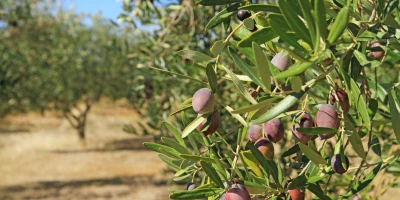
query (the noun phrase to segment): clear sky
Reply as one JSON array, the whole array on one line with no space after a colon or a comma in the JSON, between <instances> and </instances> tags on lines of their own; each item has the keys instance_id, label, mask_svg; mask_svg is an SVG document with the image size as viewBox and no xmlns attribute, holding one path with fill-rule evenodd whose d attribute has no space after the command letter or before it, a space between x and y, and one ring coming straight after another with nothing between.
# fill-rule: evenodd
<instances>
[{"instance_id":1,"label":"clear sky","mask_svg":"<svg viewBox=\"0 0 400 200\"><path fill-rule=\"evenodd\" d=\"M69 9L71 5L75 5L75 10L79 13L81 12L93 14L96 14L100 11L105 18L108 18L117 21L117 18L120 13L122 13L122 0L61 0L62 4L63 2L63 7Z\"/></svg>"}]
</instances>

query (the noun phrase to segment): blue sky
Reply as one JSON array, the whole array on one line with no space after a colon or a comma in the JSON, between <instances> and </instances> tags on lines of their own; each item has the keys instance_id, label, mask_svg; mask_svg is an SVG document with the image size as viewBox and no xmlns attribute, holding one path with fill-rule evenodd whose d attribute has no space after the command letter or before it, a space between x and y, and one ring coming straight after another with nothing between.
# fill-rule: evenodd
<instances>
[{"instance_id":1,"label":"blue sky","mask_svg":"<svg viewBox=\"0 0 400 200\"><path fill-rule=\"evenodd\" d=\"M72 4L75 6L75 10L79 13L81 12L93 14L97 14L100 11L105 18L108 18L113 20L116 21L118 16L122 11L122 0L62 0L61 2L63 3L63 7L69 9Z\"/></svg>"}]
</instances>

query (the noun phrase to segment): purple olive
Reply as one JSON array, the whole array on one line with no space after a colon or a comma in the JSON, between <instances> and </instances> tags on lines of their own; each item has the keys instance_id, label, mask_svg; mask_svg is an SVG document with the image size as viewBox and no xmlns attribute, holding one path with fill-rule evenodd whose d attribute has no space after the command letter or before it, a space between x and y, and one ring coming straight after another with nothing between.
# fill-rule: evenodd
<instances>
[{"instance_id":1,"label":"purple olive","mask_svg":"<svg viewBox=\"0 0 400 200\"><path fill-rule=\"evenodd\" d=\"M271 141L275 143L281 140L284 134L284 127L282 122L281 119L274 119L264 123L264 131L267 138Z\"/></svg>"},{"instance_id":2,"label":"purple olive","mask_svg":"<svg viewBox=\"0 0 400 200\"><path fill-rule=\"evenodd\" d=\"M206 136L212 133L213 133L219 128L220 124L220 114L217 108L215 108L211 116L211 118L209 122L207 121L210 119L207 119L200 123L197 128L198 128L199 132L200 131ZM204 125L208 124L207 123L209 124L207 128L208 129L203 130L204 127L205 129ZM199 113L198 117L200 115Z\"/></svg>"},{"instance_id":3,"label":"purple olive","mask_svg":"<svg viewBox=\"0 0 400 200\"><path fill-rule=\"evenodd\" d=\"M245 10L239 10L237 14L237 18L241 21L242 21L250 17L251 15L251 13L249 11Z\"/></svg>"},{"instance_id":4,"label":"purple olive","mask_svg":"<svg viewBox=\"0 0 400 200\"><path fill-rule=\"evenodd\" d=\"M197 186L195 183L191 182L192 183L188 183L187 186L187 190L192 190L196 188Z\"/></svg>"},{"instance_id":5,"label":"purple olive","mask_svg":"<svg viewBox=\"0 0 400 200\"><path fill-rule=\"evenodd\" d=\"M337 88L336 91L335 91L339 99L339 103L342 109L344 115L347 115L350 109L349 99L347 94L346 91L340 88Z\"/></svg>"},{"instance_id":6,"label":"purple olive","mask_svg":"<svg viewBox=\"0 0 400 200\"><path fill-rule=\"evenodd\" d=\"M219 199L222 200L251 200L250 195L246 188L243 185L239 184L233 184L231 188Z\"/></svg>"},{"instance_id":7,"label":"purple olive","mask_svg":"<svg viewBox=\"0 0 400 200\"><path fill-rule=\"evenodd\" d=\"M260 138L260 139L256 141L254 145L264 156L265 157L269 159L273 159L274 157L274 148L271 142L266 138Z\"/></svg>"},{"instance_id":8,"label":"purple olive","mask_svg":"<svg viewBox=\"0 0 400 200\"><path fill-rule=\"evenodd\" d=\"M254 142L261 138L263 136L262 131L262 127L259 125L250 125L249 129L248 127L247 135L248 139L252 142Z\"/></svg>"},{"instance_id":9,"label":"purple olive","mask_svg":"<svg viewBox=\"0 0 400 200\"><path fill-rule=\"evenodd\" d=\"M278 53L272 58L271 63L275 66L281 71L286 71L284 70L288 69L291 64L291 60L290 59L284 52L279 52L281 53Z\"/></svg>"},{"instance_id":10,"label":"purple olive","mask_svg":"<svg viewBox=\"0 0 400 200\"><path fill-rule=\"evenodd\" d=\"M384 51L375 51L371 52L372 55L375 59L380 60L382 59L384 55ZM376 40L377 41L375 41L371 44L371 48L378 47L382 46L381 45L381 43L380 42Z\"/></svg>"},{"instance_id":11,"label":"purple olive","mask_svg":"<svg viewBox=\"0 0 400 200\"><path fill-rule=\"evenodd\" d=\"M314 127L314 122L311 116L308 112L298 112L293 119L294 126L293 124L292 129L292 133L294 138L298 141L304 144L305 144L313 137L310 135L305 135L295 129L300 128L309 128ZM300 118L298 117L301 116ZM297 122L296 120L297 118Z\"/></svg>"},{"instance_id":12,"label":"purple olive","mask_svg":"<svg viewBox=\"0 0 400 200\"><path fill-rule=\"evenodd\" d=\"M290 67L292 63L291 64L291 60L287 55L286 56L284 52L279 52L281 53L278 53L272 58L271 63L275 66L281 71L284 71ZM272 76L270 79L272 85L274 85L274 80Z\"/></svg>"},{"instance_id":13,"label":"purple olive","mask_svg":"<svg viewBox=\"0 0 400 200\"><path fill-rule=\"evenodd\" d=\"M201 114L206 114L212 112L214 108L215 104L215 102L214 95L210 89L206 88L202 88L198 90L197 90L193 96L192 99L192 105L195 112Z\"/></svg>"},{"instance_id":14,"label":"purple olive","mask_svg":"<svg viewBox=\"0 0 400 200\"><path fill-rule=\"evenodd\" d=\"M338 114L333 106L333 105L328 104L325 104L321 105L316 115L316 118L315 123L317 127L325 127L329 128L338 129L340 124L340 120L338 116ZM328 139L334 136L337 133L327 133L325 134L321 134L318 136L322 139Z\"/></svg>"},{"instance_id":15,"label":"purple olive","mask_svg":"<svg viewBox=\"0 0 400 200\"><path fill-rule=\"evenodd\" d=\"M331 162L332 169L336 172L336 173L341 174L345 173L348 169L349 167L349 160L347 156L343 156L345 157L346 167L346 168L343 167L340 154L336 154L332 157Z\"/></svg>"}]
</instances>

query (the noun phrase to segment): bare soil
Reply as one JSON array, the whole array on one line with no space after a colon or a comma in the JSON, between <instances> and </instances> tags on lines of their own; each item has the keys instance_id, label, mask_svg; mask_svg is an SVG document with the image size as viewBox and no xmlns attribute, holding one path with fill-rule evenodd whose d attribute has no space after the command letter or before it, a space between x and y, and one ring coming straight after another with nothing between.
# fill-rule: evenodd
<instances>
[{"instance_id":1,"label":"bare soil","mask_svg":"<svg viewBox=\"0 0 400 200\"><path fill-rule=\"evenodd\" d=\"M0 199L134 199L168 199L169 189L180 187L175 185L166 185L170 177L163 173L167 166L158 157L156 153L143 148L142 143L146 141L152 141L153 136L137 136L126 133L122 129L124 124L129 124L138 120L142 120L126 103L120 102L116 104L108 102L103 102L94 106L88 117L86 146L81 144L75 131L63 117L54 113L46 113L44 117L37 113L31 113L9 116L0 120Z\"/></svg>"}]
</instances>

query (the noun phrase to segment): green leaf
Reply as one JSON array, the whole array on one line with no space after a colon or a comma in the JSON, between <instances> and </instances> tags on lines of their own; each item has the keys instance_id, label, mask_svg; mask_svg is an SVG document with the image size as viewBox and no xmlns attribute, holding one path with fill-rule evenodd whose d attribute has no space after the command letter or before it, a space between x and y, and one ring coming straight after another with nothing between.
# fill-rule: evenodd
<instances>
[{"instance_id":1,"label":"green leaf","mask_svg":"<svg viewBox=\"0 0 400 200\"><path fill-rule=\"evenodd\" d=\"M223 50L225 47L225 43L221 40L217 40L219 41L216 41L212 47L210 48L212 49L210 49L214 56L218 56Z\"/></svg>"},{"instance_id":2,"label":"green leaf","mask_svg":"<svg viewBox=\"0 0 400 200\"><path fill-rule=\"evenodd\" d=\"M365 103L364 97L361 94L358 86L354 80L352 78L350 81L351 91L353 102L356 107L358 111L359 116L362 118L365 124L365 126L369 131L370 127L370 120L367 107Z\"/></svg>"},{"instance_id":3,"label":"green leaf","mask_svg":"<svg viewBox=\"0 0 400 200\"><path fill-rule=\"evenodd\" d=\"M325 9L324 0L314 0L314 11L316 16L317 22L317 23L318 30L322 38L324 42L327 36L327 26L328 28L326 21L326 13Z\"/></svg>"},{"instance_id":4,"label":"green leaf","mask_svg":"<svg viewBox=\"0 0 400 200\"><path fill-rule=\"evenodd\" d=\"M372 97L369 101L368 106L368 112L371 120L373 120L374 117L378 110L378 101L376 99L372 99Z\"/></svg>"},{"instance_id":5,"label":"green leaf","mask_svg":"<svg viewBox=\"0 0 400 200\"><path fill-rule=\"evenodd\" d=\"M308 69L313 66L314 66L314 63L310 62L304 62L302 63L294 66L289 68L289 69L284 71L280 73L275 76L273 77L277 79L292 77L293 76L295 76L301 74Z\"/></svg>"},{"instance_id":6,"label":"green leaf","mask_svg":"<svg viewBox=\"0 0 400 200\"><path fill-rule=\"evenodd\" d=\"M349 192L342 196L345 197L349 197L352 195L357 193L367 187L373 180L380 170L381 170L387 167L388 166L387 164L382 166L382 163L379 163L373 170L366 175L364 179L356 181L351 188Z\"/></svg>"},{"instance_id":7,"label":"green leaf","mask_svg":"<svg viewBox=\"0 0 400 200\"><path fill-rule=\"evenodd\" d=\"M170 147L163 145L155 143L149 142L145 142L144 141L143 146L153 151L164 154L171 157L181 159L180 154L178 151Z\"/></svg>"},{"instance_id":8,"label":"green leaf","mask_svg":"<svg viewBox=\"0 0 400 200\"><path fill-rule=\"evenodd\" d=\"M280 185L279 178L279 172L276 164L273 159L269 159L265 158L259 150L250 142L249 141L246 145L246 148L250 150L254 156L261 165L265 171L266 172L273 177L274 180L276 184L280 187L283 187Z\"/></svg>"},{"instance_id":9,"label":"green leaf","mask_svg":"<svg viewBox=\"0 0 400 200\"><path fill-rule=\"evenodd\" d=\"M312 43L312 45L317 46L314 44L318 43L319 44L320 37L316 38L317 32L316 27L316 23L312 14L312 8L311 4L309 0L298 0L298 2L302 11L304 18L305 22L306 20L307 27L309 31L309 35L311 39Z\"/></svg>"},{"instance_id":10,"label":"green leaf","mask_svg":"<svg viewBox=\"0 0 400 200\"><path fill-rule=\"evenodd\" d=\"M194 78L192 77L177 73L165 70L159 69L160 68L150 67L152 69L162 72L178 76L183 78L192 80L202 83L206 85L208 85L208 83L202 81Z\"/></svg>"},{"instance_id":11,"label":"green leaf","mask_svg":"<svg viewBox=\"0 0 400 200\"><path fill-rule=\"evenodd\" d=\"M173 148L179 152L183 154L190 154L190 152L185 147L181 145L177 142L167 137L161 137L161 140L167 145Z\"/></svg>"},{"instance_id":12,"label":"green leaf","mask_svg":"<svg viewBox=\"0 0 400 200\"><path fill-rule=\"evenodd\" d=\"M271 27L265 27L267 28L262 28L257 30L247 37L241 40L238 44L239 47L250 47L252 44L252 42L255 42L260 45L272 40L273 39L279 36L273 31Z\"/></svg>"},{"instance_id":13,"label":"green leaf","mask_svg":"<svg viewBox=\"0 0 400 200\"><path fill-rule=\"evenodd\" d=\"M304 187L304 186L307 182L307 178L304 174L299 176L298 176L289 183L288 188L290 190L298 188Z\"/></svg>"},{"instance_id":14,"label":"green leaf","mask_svg":"<svg viewBox=\"0 0 400 200\"><path fill-rule=\"evenodd\" d=\"M358 133L359 132L355 132L350 136L348 138L350 142L353 147L354 150L357 154L359 156L364 160L366 159L366 153L365 153L361 138L360 137Z\"/></svg>"},{"instance_id":15,"label":"green leaf","mask_svg":"<svg viewBox=\"0 0 400 200\"><path fill-rule=\"evenodd\" d=\"M211 64L209 63L208 63L206 68L206 72L209 84L211 89L212 89L213 93L217 93L218 87L217 78L214 70Z\"/></svg>"},{"instance_id":16,"label":"green leaf","mask_svg":"<svg viewBox=\"0 0 400 200\"><path fill-rule=\"evenodd\" d=\"M210 163L215 163L214 159L206 157L193 155L183 154L181 154L180 157L181 157L188 160L196 161L196 162L200 161L204 161Z\"/></svg>"},{"instance_id":17,"label":"green leaf","mask_svg":"<svg viewBox=\"0 0 400 200\"><path fill-rule=\"evenodd\" d=\"M191 103L190 105L186 105L175 111L170 114L169 116L172 116L176 114L186 110L192 108L192 107Z\"/></svg>"},{"instance_id":18,"label":"green leaf","mask_svg":"<svg viewBox=\"0 0 400 200\"><path fill-rule=\"evenodd\" d=\"M203 122L203 121L207 119L205 118L208 116L203 115L199 116L195 119L183 130L182 135L181 137L184 138L188 136L191 132L197 128L199 124Z\"/></svg>"},{"instance_id":19,"label":"green leaf","mask_svg":"<svg viewBox=\"0 0 400 200\"><path fill-rule=\"evenodd\" d=\"M256 63L254 53L252 47L248 46L244 47L239 47L238 45L238 41L234 40L229 40L229 41L233 47L238 49L249 61L255 65Z\"/></svg>"},{"instance_id":20,"label":"green leaf","mask_svg":"<svg viewBox=\"0 0 400 200\"><path fill-rule=\"evenodd\" d=\"M231 16L235 15L235 14L238 9L238 6L241 4L236 3L224 9L215 15L208 23L205 28L207 30L211 29L215 27L223 22L228 19L229 20Z\"/></svg>"},{"instance_id":21,"label":"green leaf","mask_svg":"<svg viewBox=\"0 0 400 200\"><path fill-rule=\"evenodd\" d=\"M240 57L233 49L229 47L228 49L230 54L234 61L237 67L239 67L241 71L247 75L253 82L262 87L265 88L265 86L254 70L253 70L251 66L250 66L243 60Z\"/></svg>"},{"instance_id":22,"label":"green leaf","mask_svg":"<svg viewBox=\"0 0 400 200\"><path fill-rule=\"evenodd\" d=\"M223 66L222 66L223 68L228 74L232 79L232 80L237 88L238 88L240 93L251 103L253 104L257 104L257 103L252 96L248 93L243 85L240 81L238 77L230 70L227 68Z\"/></svg>"},{"instance_id":23,"label":"green leaf","mask_svg":"<svg viewBox=\"0 0 400 200\"><path fill-rule=\"evenodd\" d=\"M241 151L240 154L241 155L243 160L246 164L257 176L262 177L262 172L259 167L258 168L259 163L252 153L249 151Z\"/></svg>"},{"instance_id":24,"label":"green leaf","mask_svg":"<svg viewBox=\"0 0 400 200\"><path fill-rule=\"evenodd\" d=\"M397 88L393 88L389 93L388 98L389 96L389 104L391 116L392 124L393 129L398 142L400 143L400 110L399 99L397 99L397 98L400 93Z\"/></svg>"},{"instance_id":25,"label":"green leaf","mask_svg":"<svg viewBox=\"0 0 400 200\"><path fill-rule=\"evenodd\" d=\"M169 123L164 121L163 123L164 125L172 134L179 143L180 144L186 148L186 145L179 132L174 126Z\"/></svg>"},{"instance_id":26,"label":"green leaf","mask_svg":"<svg viewBox=\"0 0 400 200\"><path fill-rule=\"evenodd\" d=\"M310 128L297 128L295 129L303 134L308 135L316 135L328 133L336 133L337 131L337 129L322 127L314 127Z\"/></svg>"},{"instance_id":27,"label":"green leaf","mask_svg":"<svg viewBox=\"0 0 400 200\"><path fill-rule=\"evenodd\" d=\"M299 146L301 150L307 158L309 158L312 162L316 164L320 164L324 165L325 163L325 161L320 154L316 152L306 145L302 144L303 143L298 143Z\"/></svg>"},{"instance_id":28,"label":"green leaf","mask_svg":"<svg viewBox=\"0 0 400 200\"><path fill-rule=\"evenodd\" d=\"M241 39L243 39L250 36L253 33L246 28L247 27L242 26L233 34L237 37ZM231 23L232 29L236 29L239 24L237 24L232 21Z\"/></svg>"},{"instance_id":29,"label":"green leaf","mask_svg":"<svg viewBox=\"0 0 400 200\"><path fill-rule=\"evenodd\" d=\"M243 19L243 23L246 28L250 30L253 30L255 25L255 23L253 19L252 18L248 18L244 20Z\"/></svg>"},{"instance_id":30,"label":"green leaf","mask_svg":"<svg viewBox=\"0 0 400 200\"><path fill-rule=\"evenodd\" d=\"M252 45L253 47L254 53L256 60L258 69L261 79L265 86L266 91L269 92L270 92L271 85L271 81L270 76L271 78L271 73L269 68L269 64L268 60L260 46L256 43L254 41Z\"/></svg>"},{"instance_id":31,"label":"green leaf","mask_svg":"<svg viewBox=\"0 0 400 200\"><path fill-rule=\"evenodd\" d=\"M300 92L303 84L303 81L300 76L294 76L290 78L290 84L294 92Z\"/></svg>"},{"instance_id":32,"label":"green leaf","mask_svg":"<svg viewBox=\"0 0 400 200\"><path fill-rule=\"evenodd\" d=\"M354 55L361 65L364 66L370 63L371 62L367 60L366 56L362 53L356 50L354 50Z\"/></svg>"},{"instance_id":33,"label":"green leaf","mask_svg":"<svg viewBox=\"0 0 400 200\"><path fill-rule=\"evenodd\" d=\"M266 12L281 13L281 12L278 6L274 5L257 4L249 4L251 5L246 5L239 8L240 9L242 9L257 12L262 11Z\"/></svg>"},{"instance_id":34,"label":"green leaf","mask_svg":"<svg viewBox=\"0 0 400 200\"><path fill-rule=\"evenodd\" d=\"M375 135L373 136L372 137L371 144L371 148L373 152L377 155L381 157L382 156L381 147L379 140L379 138Z\"/></svg>"},{"instance_id":35,"label":"green leaf","mask_svg":"<svg viewBox=\"0 0 400 200\"><path fill-rule=\"evenodd\" d=\"M297 15L296 12L290 4L291 4L290 0L280 0L278 3L282 13L284 17L289 25L296 33L300 38L311 46L312 46L312 43L311 38L307 30L308 30L304 23L302 21ZM311 10L308 11L311 12Z\"/></svg>"},{"instance_id":36,"label":"green leaf","mask_svg":"<svg viewBox=\"0 0 400 200\"><path fill-rule=\"evenodd\" d=\"M244 119L243 117L238 114L233 113L233 109L230 107L226 105L226 106L223 107L236 119L245 127L249 126L248 125Z\"/></svg>"},{"instance_id":37,"label":"green leaf","mask_svg":"<svg viewBox=\"0 0 400 200\"><path fill-rule=\"evenodd\" d=\"M197 188L199 189L189 190L175 190L170 194L169 198L174 199L204 199L211 196L222 194L224 191L223 189L219 188Z\"/></svg>"},{"instance_id":38,"label":"green leaf","mask_svg":"<svg viewBox=\"0 0 400 200\"><path fill-rule=\"evenodd\" d=\"M163 154L158 154L159 158L163 161L168 165L171 167L179 170L180 168L179 166L172 162L172 160L167 156Z\"/></svg>"},{"instance_id":39,"label":"green leaf","mask_svg":"<svg viewBox=\"0 0 400 200\"><path fill-rule=\"evenodd\" d=\"M253 124L261 124L274 118L282 113L286 112L290 107L297 103L300 98L304 95L306 91L302 91L298 93L293 93L287 96L273 107L270 109L265 113L255 120L254 119Z\"/></svg>"},{"instance_id":40,"label":"green leaf","mask_svg":"<svg viewBox=\"0 0 400 200\"><path fill-rule=\"evenodd\" d=\"M320 198L318 199L327 200L331 200L331 198L329 196L325 195L325 193L321 188L319 185L315 184L310 184L310 182L307 186L307 189L313 193L318 197Z\"/></svg>"},{"instance_id":41,"label":"green leaf","mask_svg":"<svg viewBox=\"0 0 400 200\"><path fill-rule=\"evenodd\" d=\"M298 145L299 144L296 144L290 148L282 154L282 157L286 157L294 154L298 152L299 150L300 152L300 149Z\"/></svg>"},{"instance_id":42,"label":"green leaf","mask_svg":"<svg viewBox=\"0 0 400 200\"><path fill-rule=\"evenodd\" d=\"M224 188L224 187L223 183L218 174L215 170L211 165L204 161L200 161L200 163L205 173L209 176L211 180L219 186L219 187Z\"/></svg>"},{"instance_id":43,"label":"green leaf","mask_svg":"<svg viewBox=\"0 0 400 200\"><path fill-rule=\"evenodd\" d=\"M290 45L299 50L305 52L307 52L307 50L298 43L297 40L289 35L286 30L285 30L281 27L284 26L285 23L281 24L283 23L277 20L279 19L275 17L276 15L271 14L269 17L269 22L273 30L279 37Z\"/></svg>"},{"instance_id":44,"label":"green leaf","mask_svg":"<svg viewBox=\"0 0 400 200\"><path fill-rule=\"evenodd\" d=\"M182 50L177 52L176 53L176 54L182 57L192 60L194 62L200 62L213 60L214 59L204 54L197 51L189 50Z\"/></svg>"},{"instance_id":45,"label":"green leaf","mask_svg":"<svg viewBox=\"0 0 400 200\"><path fill-rule=\"evenodd\" d=\"M198 4L200 4L206 6L222 5L229 4L233 3L242 2L242 0L217 0L219 1L213 0L199 0L195 3Z\"/></svg>"},{"instance_id":46,"label":"green leaf","mask_svg":"<svg viewBox=\"0 0 400 200\"><path fill-rule=\"evenodd\" d=\"M246 107L240 108L231 112L233 114L241 114L257 110L264 107L268 107L271 103L275 102L278 98L277 97L273 97L273 98L268 99L260 102L254 105L251 105Z\"/></svg>"}]
</instances>

